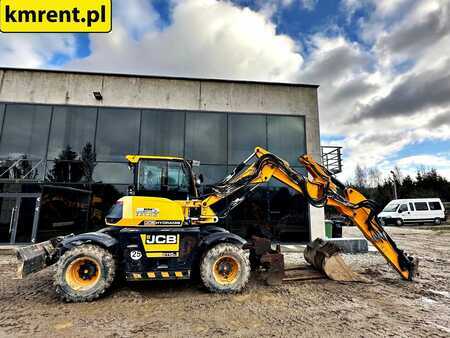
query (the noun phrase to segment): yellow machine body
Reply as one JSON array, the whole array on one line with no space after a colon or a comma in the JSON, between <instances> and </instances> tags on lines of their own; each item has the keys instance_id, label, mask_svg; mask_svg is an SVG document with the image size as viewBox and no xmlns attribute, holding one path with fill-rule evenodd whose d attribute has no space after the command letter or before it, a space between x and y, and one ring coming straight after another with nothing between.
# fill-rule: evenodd
<instances>
[{"instance_id":1,"label":"yellow machine body","mask_svg":"<svg viewBox=\"0 0 450 338\"><path fill-rule=\"evenodd\" d=\"M123 216L118 222L110 225L129 227L139 227L143 226L148 227L181 227L185 220L184 210L182 206L184 201L179 202L170 200L166 198L141 196L125 196L117 201L123 205Z\"/></svg>"}]
</instances>

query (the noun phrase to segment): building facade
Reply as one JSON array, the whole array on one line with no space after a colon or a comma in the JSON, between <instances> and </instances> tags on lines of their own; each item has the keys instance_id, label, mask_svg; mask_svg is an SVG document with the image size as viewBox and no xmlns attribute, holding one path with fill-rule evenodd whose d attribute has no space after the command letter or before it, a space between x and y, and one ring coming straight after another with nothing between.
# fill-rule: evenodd
<instances>
[{"instance_id":1,"label":"building facade","mask_svg":"<svg viewBox=\"0 0 450 338\"><path fill-rule=\"evenodd\" d=\"M102 228L105 214L115 200L126 193L132 178L125 158L126 154L172 155L200 161L201 165L195 170L204 175L205 181L201 191L207 194L209 185L221 179L252 152L255 146L263 146L288 161L299 171L303 170L296 160L300 154L309 153L320 159L320 138L317 93L317 86L308 85L103 74L70 72L4 69L0 68L0 243L25 243L44 240L54 235ZM323 210L308 206L302 196L272 180L258 190L222 222L223 226L243 236L255 227L262 227L271 232L276 239L285 242L305 242L324 235Z\"/></svg>"}]
</instances>

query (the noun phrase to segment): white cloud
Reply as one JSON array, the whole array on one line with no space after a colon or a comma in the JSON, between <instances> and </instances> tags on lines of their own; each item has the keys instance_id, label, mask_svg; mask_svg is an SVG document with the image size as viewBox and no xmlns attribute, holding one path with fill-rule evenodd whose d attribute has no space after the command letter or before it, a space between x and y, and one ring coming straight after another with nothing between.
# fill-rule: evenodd
<instances>
[{"instance_id":1,"label":"white cloud","mask_svg":"<svg viewBox=\"0 0 450 338\"><path fill-rule=\"evenodd\" d=\"M300 3L303 8L310 11L314 10L317 4L318 0L300 0Z\"/></svg>"},{"instance_id":2,"label":"white cloud","mask_svg":"<svg viewBox=\"0 0 450 338\"><path fill-rule=\"evenodd\" d=\"M75 56L76 47L75 42L75 37L71 34L26 34L20 33L8 34L0 33L0 65L6 67L13 67L36 68L48 64L57 53L66 55L70 58Z\"/></svg>"},{"instance_id":3,"label":"white cloud","mask_svg":"<svg viewBox=\"0 0 450 338\"><path fill-rule=\"evenodd\" d=\"M128 28L118 20L111 35L91 35L92 54L88 59L72 62L67 68L90 69L138 73L247 79L286 81L293 80L304 60L298 52L295 42L287 36L277 34L275 26L263 14L252 11L247 8L239 8L227 2L212 0L189 0L177 2L173 8L172 24L161 31L151 30L142 35L140 40L130 40Z\"/></svg>"},{"instance_id":4,"label":"white cloud","mask_svg":"<svg viewBox=\"0 0 450 338\"><path fill-rule=\"evenodd\" d=\"M397 165L401 170L404 175L410 175L411 177L415 177L417 172L424 168L428 170L433 168L437 170L438 174L448 177L450 177L450 156L441 155L437 154L427 154L423 155L419 155L409 156L401 159L396 162Z\"/></svg>"}]
</instances>

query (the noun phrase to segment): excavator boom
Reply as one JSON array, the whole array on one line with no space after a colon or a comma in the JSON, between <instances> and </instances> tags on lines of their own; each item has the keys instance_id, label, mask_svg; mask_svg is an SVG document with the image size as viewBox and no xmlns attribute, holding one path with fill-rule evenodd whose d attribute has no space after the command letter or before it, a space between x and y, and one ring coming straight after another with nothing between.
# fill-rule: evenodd
<instances>
[{"instance_id":1,"label":"excavator boom","mask_svg":"<svg viewBox=\"0 0 450 338\"><path fill-rule=\"evenodd\" d=\"M247 194L263 183L267 182L273 177L284 184L304 195L308 203L316 207L332 206L341 214L350 218L363 234L385 258L394 269L406 280L412 280L417 273L418 260L408 255L404 251L399 249L395 243L385 230L376 217L377 209L375 202L367 199L360 193L352 188L348 188L340 182L325 168L308 155L299 156L299 161L306 169L309 175L307 177L290 167L289 163L262 148L256 147L254 153L243 162L227 177L213 187L213 192L202 200L202 207L209 214L214 205L225 198L231 196L235 198L218 216L223 218L232 209L242 202ZM254 162L249 164L253 158L257 158Z\"/></svg>"}]
</instances>

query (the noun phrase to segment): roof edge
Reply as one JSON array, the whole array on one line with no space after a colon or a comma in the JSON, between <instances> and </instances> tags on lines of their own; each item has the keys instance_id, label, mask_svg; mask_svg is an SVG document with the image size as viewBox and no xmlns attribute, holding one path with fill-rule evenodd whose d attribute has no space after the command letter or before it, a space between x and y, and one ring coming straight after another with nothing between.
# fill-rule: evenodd
<instances>
[{"instance_id":1,"label":"roof edge","mask_svg":"<svg viewBox=\"0 0 450 338\"><path fill-rule=\"evenodd\" d=\"M191 81L202 81L215 82L230 83L253 84L273 85L288 86L312 88L318 88L321 86L314 84L296 83L263 81L243 80L238 80L215 78L186 77L180 76L151 75L147 75L134 73L116 73L96 72L72 70L50 69L21 68L9 67L0 67L0 71L17 71L40 72L53 73L86 75L101 76L130 77L146 78Z\"/></svg>"}]
</instances>

